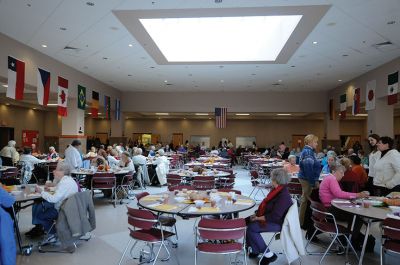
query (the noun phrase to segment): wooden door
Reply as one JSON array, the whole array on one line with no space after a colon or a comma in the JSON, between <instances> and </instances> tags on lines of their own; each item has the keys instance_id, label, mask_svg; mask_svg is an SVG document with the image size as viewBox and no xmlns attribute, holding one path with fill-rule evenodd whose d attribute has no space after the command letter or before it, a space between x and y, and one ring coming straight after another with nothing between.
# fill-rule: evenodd
<instances>
[{"instance_id":1,"label":"wooden door","mask_svg":"<svg viewBox=\"0 0 400 265\"><path fill-rule=\"evenodd\" d=\"M10 127L0 127L0 148L2 148L8 144L8 141L13 140L14 140L14 128Z\"/></svg>"},{"instance_id":2,"label":"wooden door","mask_svg":"<svg viewBox=\"0 0 400 265\"><path fill-rule=\"evenodd\" d=\"M173 133L172 137L172 141L173 145L174 148L181 145L182 143L183 145L183 133Z\"/></svg>"},{"instance_id":3,"label":"wooden door","mask_svg":"<svg viewBox=\"0 0 400 265\"><path fill-rule=\"evenodd\" d=\"M306 135L292 135L292 149L297 149L295 148L300 147L302 149L304 146L304 139Z\"/></svg>"},{"instance_id":4,"label":"wooden door","mask_svg":"<svg viewBox=\"0 0 400 265\"><path fill-rule=\"evenodd\" d=\"M108 141L108 133L97 133L96 131L96 135L95 138L99 138L99 139L102 144L106 145Z\"/></svg>"},{"instance_id":5,"label":"wooden door","mask_svg":"<svg viewBox=\"0 0 400 265\"><path fill-rule=\"evenodd\" d=\"M160 137L160 135L156 134L152 134L151 137L151 143L152 145L156 145L159 141Z\"/></svg>"},{"instance_id":6,"label":"wooden door","mask_svg":"<svg viewBox=\"0 0 400 265\"><path fill-rule=\"evenodd\" d=\"M141 140L142 133L133 133L132 136L132 140L134 143L138 143L140 144L142 140L142 138Z\"/></svg>"}]
</instances>

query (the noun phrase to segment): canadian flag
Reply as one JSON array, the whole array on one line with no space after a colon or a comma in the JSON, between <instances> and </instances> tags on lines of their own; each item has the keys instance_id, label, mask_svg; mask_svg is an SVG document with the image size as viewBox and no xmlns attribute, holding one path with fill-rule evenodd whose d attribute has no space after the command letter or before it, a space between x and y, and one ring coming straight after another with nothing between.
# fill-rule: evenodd
<instances>
[{"instance_id":1,"label":"canadian flag","mask_svg":"<svg viewBox=\"0 0 400 265\"><path fill-rule=\"evenodd\" d=\"M64 117L68 116L67 115L67 109L68 91L68 80L65 79L61 77L58 77L58 115Z\"/></svg>"},{"instance_id":2,"label":"canadian flag","mask_svg":"<svg viewBox=\"0 0 400 265\"><path fill-rule=\"evenodd\" d=\"M376 80L372 80L367 83L366 94L366 101L365 110L371 110L375 109L375 98Z\"/></svg>"}]
</instances>

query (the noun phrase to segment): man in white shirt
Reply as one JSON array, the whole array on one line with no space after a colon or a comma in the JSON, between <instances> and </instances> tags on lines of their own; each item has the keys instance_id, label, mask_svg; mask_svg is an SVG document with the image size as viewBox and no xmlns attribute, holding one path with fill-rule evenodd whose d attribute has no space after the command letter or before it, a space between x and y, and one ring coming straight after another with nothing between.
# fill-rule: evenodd
<instances>
[{"instance_id":1,"label":"man in white shirt","mask_svg":"<svg viewBox=\"0 0 400 265\"><path fill-rule=\"evenodd\" d=\"M45 231L51 234L55 234L54 227L50 231L53 221L57 219L60 208L63 201L77 192L78 192L78 185L70 175L71 171L69 165L62 161L57 163L57 167L54 171L54 181L50 184L46 184L45 190L43 190L38 186L36 186L36 192L41 194L41 195L44 200L43 202L34 204L32 208L32 222L35 226L33 229L26 233L27 236L34 237L42 235ZM47 192L54 188L54 194Z\"/></svg>"},{"instance_id":2,"label":"man in white shirt","mask_svg":"<svg viewBox=\"0 0 400 265\"><path fill-rule=\"evenodd\" d=\"M3 147L1 151L0 150L0 154L2 161L2 165L5 166L13 166L13 162L14 163L18 161L18 152L17 152L15 147L16 143L14 140L10 140L12 141L9 141L7 146Z\"/></svg>"},{"instance_id":3,"label":"man in white shirt","mask_svg":"<svg viewBox=\"0 0 400 265\"><path fill-rule=\"evenodd\" d=\"M150 180L146 163L146 157L142 155L143 150L140 148L136 148L133 156L132 159L133 164L136 165L140 166L142 169L142 176L141 176L143 180L146 184L150 184Z\"/></svg>"},{"instance_id":4,"label":"man in white shirt","mask_svg":"<svg viewBox=\"0 0 400 265\"><path fill-rule=\"evenodd\" d=\"M65 150L65 160L64 160L67 165L69 165L71 170L77 169L81 168L83 164L82 159L82 157L78 149L81 145L81 142L78 140L73 140L73 141L69 147Z\"/></svg>"},{"instance_id":5,"label":"man in white shirt","mask_svg":"<svg viewBox=\"0 0 400 265\"><path fill-rule=\"evenodd\" d=\"M19 165L21 165L23 176L22 182L24 183L28 183L30 181L35 164L42 162L42 161L35 157L31 154L31 149L29 148L24 148L23 154L22 154L20 158Z\"/></svg>"}]
</instances>

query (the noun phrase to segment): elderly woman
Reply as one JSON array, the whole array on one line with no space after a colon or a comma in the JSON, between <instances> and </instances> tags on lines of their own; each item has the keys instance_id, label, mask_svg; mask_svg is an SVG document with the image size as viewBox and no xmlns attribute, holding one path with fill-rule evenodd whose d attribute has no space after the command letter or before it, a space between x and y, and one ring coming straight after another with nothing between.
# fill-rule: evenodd
<instances>
[{"instance_id":1,"label":"elderly woman","mask_svg":"<svg viewBox=\"0 0 400 265\"><path fill-rule=\"evenodd\" d=\"M146 157L142 155L143 151L141 148L136 148L133 155L132 160L133 164L136 165L142 169L142 181L149 185L150 184L150 180L148 171Z\"/></svg>"},{"instance_id":2,"label":"elderly woman","mask_svg":"<svg viewBox=\"0 0 400 265\"><path fill-rule=\"evenodd\" d=\"M121 154L121 158L119 163L119 167L123 170L127 170L127 171L135 173L135 170L134 165L132 161L129 156L129 153L126 151L125 151Z\"/></svg>"},{"instance_id":3,"label":"elderly woman","mask_svg":"<svg viewBox=\"0 0 400 265\"><path fill-rule=\"evenodd\" d=\"M321 169L320 163L317 159L315 154L315 150L318 145L318 137L312 134L305 136L304 140L305 146L302 151L299 162L300 170L298 175L299 181L302 187L302 194L300 208L299 216L300 222L301 227L305 228L304 218L307 207L307 202L314 188L319 186L319 177Z\"/></svg>"},{"instance_id":4,"label":"elderly woman","mask_svg":"<svg viewBox=\"0 0 400 265\"><path fill-rule=\"evenodd\" d=\"M327 174L331 173L331 169L330 167L335 164L336 164L336 153L335 155L331 154L328 154L327 157L326 165L322 167L321 174Z\"/></svg>"},{"instance_id":5,"label":"elderly woman","mask_svg":"<svg viewBox=\"0 0 400 265\"><path fill-rule=\"evenodd\" d=\"M288 173L292 174L294 173L298 173L300 169L299 167L300 166L296 164L296 156L294 155L289 155L288 160L288 165L287 163L284 167L284 169L286 169Z\"/></svg>"},{"instance_id":6,"label":"elderly woman","mask_svg":"<svg viewBox=\"0 0 400 265\"><path fill-rule=\"evenodd\" d=\"M114 167L118 166L119 162L119 160L117 158L117 152L115 150L111 150L109 154L107 154L107 161L110 167Z\"/></svg>"},{"instance_id":7,"label":"elderly woman","mask_svg":"<svg viewBox=\"0 0 400 265\"><path fill-rule=\"evenodd\" d=\"M13 163L17 162L18 154L18 153L15 147L16 143L14 140L12 140L8 142L7 146L3 147L1 151L0 152L2 163L3 166L13 166Z\"/></svg>"},{"instance_id":8,"label":"elderly woman","mask_svg":"<svg viewBox=\"0 0 400 265\"><path fill-rule=\"evenodd\" d=\"M164 151L165 150L162 149L158 150L158 156L154 162L152 163L156 165L157 165L156 170L157 175L159 182L161 186L167 186L166 175L168 173L169 169L169 161L165 155L164 157Z\"/></svg>"},{"instance_id":9,"label":"elderly woman","mask_svg":"<svg viewBox=\"0 0 400 265\"><path fill-rule=\"evenodd\" d=\"M56 151L54 146L50 146L49 149L49 154L47 156L47 160L57 160L59 159L59 155Z\"/></svg>"},{"instance_id":10,"label":"elderly woman","mask_svg":"<svg viewBox=\"0 0 400 265\"><path fill-rule=\"evenodd\" d=\"M98 155L97 154L96 147L92 146L90 149L90 151L83 157L87 159L94 158Z\"/></svg>"},{"instance_id":11,"label":"elderly woman","mask_svg":"<svg viewBox=\"0 0 400 265\"><path fill-rule=\"evenodd\" d=\"M281 230L284 219L288 210L292 204L291 198L286 186L289 182L290 178L286 170L279 168L281 169L276 169L271 172L271 181L273 188L264 199L259 206L255 214L246 218L247 224L246 243L249 248L249 258L256 258L260 254L265 253L260 262L261 265L265 265L275 261L277 259L277 255L270 251L266 251L267 247L261 235L262 232L277 232Z\"/></svg>"},{"instance_id":12,"label":"elderly woman","mask_svg":"<svg viewBox=\"0 0 400 265\"><path fill-rule=\"evenodd\" d=\"M394 143L393 139L389 137L385 136L381 137L377 144L377 148L380 152L381 156L377 158L373 167L375 174L373 182L374 184L375 195L380 196L385 196L394 191L400 191L400 153L395 149L393 149Z\"/></svg>"},{"instance_id":13,"label":"elderly woman","mask_svg":"<svg viewBox=\"0 0 400 265\"><path fill-rule=\"evenodd\" d=\"M155 150L155 146L153 145L149 147L151 148L150 149L148 155L149 158L155 157L156 153Z\"/></svg>"},{"instance_id":14,"label":"elderly woman","mask_svg":"<svg viewBox=\"0 0 400 265\"><path fill-rule=\"evenodd\" d=\"M38 186L36 186L36 192L40 193L44 201L41 203L37 203L33 205L32 212L32 223L36 226L25 234L31 237L36 237L42 235L46 230L50 235L55 233L54 229L49 231L53 223L53 221L57 219L60 208L63 201L72 195L78 192L78 185L70 175L71 169L68 164L62 161L59 161L56 168L53 172L54 174L54 178L53 185L47 184L44 191ZM49 190L49 186L54 186L55 183L55 187L54 194L48 192Z\"/></svg>"}]
</instances>

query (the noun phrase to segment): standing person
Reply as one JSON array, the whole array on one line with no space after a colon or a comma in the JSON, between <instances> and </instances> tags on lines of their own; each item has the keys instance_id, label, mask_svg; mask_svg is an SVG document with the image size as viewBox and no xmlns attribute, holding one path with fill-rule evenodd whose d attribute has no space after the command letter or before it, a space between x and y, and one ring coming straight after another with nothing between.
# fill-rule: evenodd
<instances>
[{"instance_id":1,"label":"standing person","mask_svg":"<svg viewBox=\"0 0 400 265\"><path fill-rule=\"evenodd\" d=\"M13 163L17 162L18 155L17 151L15 147L16 143L14 140L10 140L6 146L0 151L0 155L2 160L2 165L5 166L13 166Z\"/></svg>"},{"instance_id":2,"label":"standing person","mask_svg":"<svg viewBox=\"0 0 400 265\"><path fill-rule=\"evenodd\" d=\"M369 162L368 180L366 188L370 193L371 195L375 195L374 192L373 185L375 174L375 169L374 167L377 160L381 157L381 153L377 148L377 144L380 140L380 136L376 134L370 134L368 138L371 151L368 158Z\"/></svg>"},{"instance_id":3,"label":"standing person","mask_svg":"<svg viewBox=\"0 0 400 265\"><path fill-rule=\"evenodd\" d=\"M375 161L374 168L375 174L373 184L374 182L374 189L377 196L385 196L394 191L400 191L400 153L395 149L393 149L394 145L394 142L392 138L385 136L381 137L377 144L377 149L381 152L381 156Z\"/></svg>"},{"instance_id":4,"label":"standing person","mask_svg":"<svg viewBox=\"0 0 400 265\"><path fill-rule=\"evenodd\" d=\"M16 246L14 234L14 222L11 217L9 213L4 208L9 208L13 206L15 201L14 197L8 194L4 189L0 188L0 218L1 222L0 231L1 235L0 240L0 264L7 265L12 265L16 264Z\"/></svg>"},{"instance_id":5,"label":"standing person","mask_svg":"<svg viewBox=\"0 0 400 265\"><path fill-rule=\"evenodd\" d=\"M165 150L161 149L157 151L158 155L156 159L153 163L153 164L157 165L156 170L157 175L159 182L161 186L167 186L166 175L168 173L169 169L169 161L165 155L164 157L164 151Z\"/></svg>"},{"instance_id":6,"label":"standing person","mask_svg":"<svg viewBox=\"0 0 400 265\"><path fill-rule=\"evenodd\" d=\"M302 187L302 194L300 206L300 211L299 216L300 220L300 224L302 228L306 228L305 225L304 218L307 207L308 199L311 194L313 189L319 187L319 177L321 170L321 164L317 159L315 154L315 150L318 145L318 137L312 134L308 134L304 139L305 148L304 147L300 156L300 163L299 161L300 170L298 175L299 181Z\"/></svg>"},{"instance_id":7,"label":"standing person","mask_svg":"<svg viewBox=\"0 0 400 265\"><path fill-rule=\"evenodd\" d=\"M65 150L65 163L70 166L70 168L71 170L78 169L83 166L82 157L78 149L80 148L81 144L82 143L78 140L73 140L73 141L69 147Z\"/></svg>"}]
</instances>

